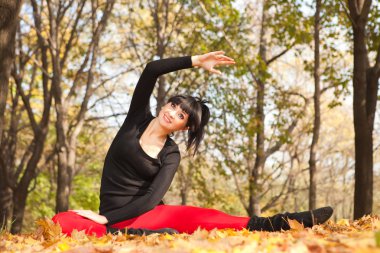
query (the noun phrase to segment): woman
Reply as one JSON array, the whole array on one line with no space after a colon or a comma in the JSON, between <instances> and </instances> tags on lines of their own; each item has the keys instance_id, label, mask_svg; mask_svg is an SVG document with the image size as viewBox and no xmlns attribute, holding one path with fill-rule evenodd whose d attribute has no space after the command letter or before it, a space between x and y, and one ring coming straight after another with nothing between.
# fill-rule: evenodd
<instances>
[{"instance_id":1,"label":"woman","mask_svg":"<svg viewBox=\"0 0 380 253\"><path fill-rule=\"evenodd\" d=\"M231 228L240 229L276 231L290 229L286 219L295 219L309 227L315 224L323 223L331 217L332 211L331 207L327 207L305 212L278 214L269 218L257 217L242 217L232 216L216 210L189 206L172 206L163 204L162 199L170 185L180 162L180 153L175 142L169 137L171 133L178 131L188 131L187 150L192 150L195 154L203 137L204 127L208 122L210 113L205 101L189 96L176 96L169 99L167 104L162 107L157 117L153 117L150 111L149 101L156 81L159 76L170 72L193 67L199 67L216 74L222 74L214 66L236 64L233 59L224 55L224 51L217 51L197 56L189 56L163 59L151 62L147 64L137 84L126 119L114 139L106 156L102 177L100 195L100 214L87 210L75 210L58 214L52 219L60 224L64 233L70 234L73 229L81 230L101 236L108 232L120 230L132 233L173 232L184 232L191 233L199 227L210 230L216 228Z\"/></svg>"}]
</instances>

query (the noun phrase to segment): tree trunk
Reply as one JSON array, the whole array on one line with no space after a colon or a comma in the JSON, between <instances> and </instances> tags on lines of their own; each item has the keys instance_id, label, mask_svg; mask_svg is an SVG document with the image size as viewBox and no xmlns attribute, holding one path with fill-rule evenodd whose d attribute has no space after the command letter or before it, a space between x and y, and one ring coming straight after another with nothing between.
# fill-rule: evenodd
<instances>
[{"instance_id":1,"label":"tree trunk","mask_svg":"<svg viewBox=\"0 0 380 253\"><path fill-rule=\"evenodd\" d=\"M29 160L24 173L21 178L13 194L13 207L12 218L11 233L17 233L21 232L27 198L29 193L28 189L30 184L33 179L35 179L38 173L37 168L38 163L40 160L42 155L47 134L47 125L46 121L47 119L42 120L45 124L41 130L37 133L32 145L33 145L33 150L31 158Z\"/></svg>"},{"instance_id":2,"label":"tree trunk","mask_svg":"<svg viewBox=\"0 0 380 253\"><path fill-rule=\"evenodd\" d=\"M20 233L22 228L23 220L26 204L27 194L28 196L27 191L23 190L24 191L16 191L14 192L13 203L13 209L12 220L13 222L11 226L11 233L14 234Z\"/></svg>"},{"instance_id":3,"label":"tree trunk","mask_svg":"<svg viewBox=\"0 0 380 253\"><path fill-rule=\"evenodd\" d=\"M21 4L21 0L15 1L0 0L0 142L1 144L3 133L4 127L5 107L6 109L7 96L9 89L9 79L10 75L15 52L15 38L17 27L19 22L18 15L20 10Z\"/></svg>"},{"instance_id":4,"label":"tree trunk","mask_svg":"<svg viewBox=\"0 0 380 253\"><path fill-rule=\"evenodd\" d=\"M67 152L63 150L67 150L66 147L62 147L58 152L58 167L57 182L56 205L56 213L67 211L69 208L69 198L71 190L70 189L72 177L72 171L68 171L67 156L66 157Z\"/></svg>"},{"instance_id":5,"label":"tree trunk","mask_svg":"<svg viewBox=\"0 0 380 253\"><path fill-rule=\"evenodd\" d=\"M311 210L316 208L316 204L317 196L316 198L317 185L317 181L316 152L319 138L320 126L320 63L320 40L319 36L320 22L320 18L321 0L316 0L316 10L314 18L314 81L315 86L314 99L314 119L313 134L312 141L310 149L309 168L310 179L309 192L309 209Z\"/></svg>"},{"instance_id":6,"label":"tree trunk","mask_svg":"<svg viewBox=\"0 0 380 253\"><path fill-rule=\"evenodd\" d=\"M180 191L181 201L181 205L186 205L187 203L187 197L188 193L187 195L187 190L182 188Z\"/></svg>"},{"instance_id":7,"label":"tree trunk","mask_svg":"<svg viewBox=\"0 0 380 253\"><path fill-rule=\"evenodd\" d=\"M7 228L8 226L8 221L11 215L12 205L12 197L13 197L11 188L8 187L4 179L6 178L1 178L0 181L0 227L0 231Z\"/></svg>"},{"instance_id":8,"label":"tree trunk","mask_svg":"<svg viewBox=\"0 0 380 253\"><path fill-rule=\"evenodd\" d=\"M160 76L158 80L158 85L157 98L156 115L158 115L161 109L165 104L167 98L166 97L166 83L165 76Z\"/></svg>"},{"instance_id":9,"label":"tree trunk","mask_svg":"<svg viewBox=\"0 0 380 253\"><path fill-rule=\"evenodd\" d=\"M354 125L355 137L355 180L354 203L354 218L357 219L372 212L373 196L373 139L372 134L376 109L377 100L378 84L380 69L380 46L378 49L375 66L370 68L367 46L366 26L372 2L371 0L364 0L360 2L353 0L349 0L348 4L350 19L352 23L353 33L354 64L353 73L353 86L354 90L353 101Z\"/></svg>"},{"instance_id":10,"label":"tree trunk","mask_svg":"<svg viewBox=\"0 0 380 253\"><path fill-rule=\"evenodd\" d=\"M266 51L267 44L266 37L267 28L266 27L267 12L266 1L264 0L263 5L260 38L259 54L261 63L260 64L257 83L256 104L255 117L256 125L255 123L256 131L256 156L255 163L250 176L249 181L249 198L248 213L250 216L254 214L259 216L261 212L259 195L260 191L259 178L263 172L265 165L266 157L264 144L265 140L265 116L264 111L265 89L266 64L267 60Z\"/></svg>"},{"instance_id":11,"label":"tree trunk","mask_svg":"<svg viewBox=\"0 0 380 253\"><path fill-rule=\"evenodd\" d=\"M369 122L367 115L367 80L367 73L369 65L365 37L365 23L363 24L357 23L357 25L354 29L354 67L353 80L354 92L353 101L355 140L355 180L354 203L354 218L357 219L372 212L373 192L373 149L372 130L373 122Z\"/></svg>"},{"instance_id":12,"label":"tree trunk","mask_svg":"<svg viewBox=\"0 0 380 253\"><path fill-rule=\"evenodd\" d=\"M157 40L156 44L157 54L160 59L163 59L165 54L165 50L166 48L164 44L164 35L162 34L160 21L158 17L158 14L159 10L157 5L156 7L153 14L156 27ZM158 78L157 97L156 115L158 115L161 109L165 104L166 100L166 83L165 76L161 76Z\"/></svg>"},{"instance_id":13,"label":"tree trunk","mask_svg":"<svg viewBox=\"0 0 380 253\"><path fill-rule=\"evenodd\" d=\"M181 205L187 205L187 203L189 192L192 186L192 182L194 175L194 165L192 161L190 161L187 165L187 171L184 165L180 165L178 169L178 176L179 188L181 200Z\"/></svg>"}]
</instances>

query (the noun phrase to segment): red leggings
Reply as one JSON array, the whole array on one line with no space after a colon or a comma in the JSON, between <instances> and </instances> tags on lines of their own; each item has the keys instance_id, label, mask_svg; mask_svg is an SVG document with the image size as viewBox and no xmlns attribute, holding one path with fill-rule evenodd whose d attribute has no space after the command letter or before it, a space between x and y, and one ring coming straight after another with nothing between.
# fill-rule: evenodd
<instances>
[{"instance_id":1,"label":"red leggings","mask_svg":"<svg viewBox=\"0 0 380 253\"><path fill-rule=\"evenodd\" d=\"M119 228L140 228L151 229L170 228L175 229L181 233L192 233L199 227L203 229L210 230L217 228L231 228L239 230L245 228L250 218L248 217L243 217L233 216L217 210L206 208L202 208L190 206L159 205L152 210L145 213L137 217L114 224L110 227ZM99 237L106 234L106 226L80 216L73 212L63 212L56 215L52 218L55 223L59 223L62 228L63 233L70 235L73 230L85 230L86 234L95 234Z\"/></svg>"}]
</instances>

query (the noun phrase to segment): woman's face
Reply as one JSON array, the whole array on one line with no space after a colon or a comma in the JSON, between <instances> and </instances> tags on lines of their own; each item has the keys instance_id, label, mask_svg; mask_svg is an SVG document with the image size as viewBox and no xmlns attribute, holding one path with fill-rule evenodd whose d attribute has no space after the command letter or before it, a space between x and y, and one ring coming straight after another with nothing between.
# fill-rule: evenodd
<instances>
[{"instance_id":1,"label":"woman's face","mask_svg":"<svg viewBox=\"0 0 380 253\"><path fill-rule=\"evenodd\" d=\"M170 132L172 132L181 130L185 130L188 128L186 127L189 116L187 113L182 110L180 106L170 102L161 108L161 109L158 116L159 123Z\"/></svg>"}]
</instances>

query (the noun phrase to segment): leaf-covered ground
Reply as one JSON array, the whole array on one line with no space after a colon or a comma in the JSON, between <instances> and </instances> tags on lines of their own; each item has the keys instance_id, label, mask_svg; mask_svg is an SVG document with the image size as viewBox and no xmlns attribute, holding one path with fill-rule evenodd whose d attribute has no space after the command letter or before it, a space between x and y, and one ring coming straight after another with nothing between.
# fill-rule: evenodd
<instances>
[{"instance_id":1,"label":"leaf-covered ground","mask_svg":"<svg viewBox=\"0 0 380 253\"><path fill-rule=\"evenodd\" d=\"M190 252L194 253L213 252L229 252L233 253L244 252L293 252L297 253L308 252L380 252L380 217L367 217L351 222L344 220L334 223L330 221L323 225L315 226L311 229L306 229L300 224L294 221L290 223L292 230L283 232L265 232L235 231L230 229L209 231L199 230L192 234L180 234L176 235L160 234L155 234L147 236L113 235L108 235L98 238L91 236L87 236L82 232L75 231L70 238L61 234L60 227L54 224L49 220L37 220L38 228L33 234L12 235L3 231L0 235L0 252L99 252L125 252L132 253L155 252Z\"/></svg>"}]
</instances>

